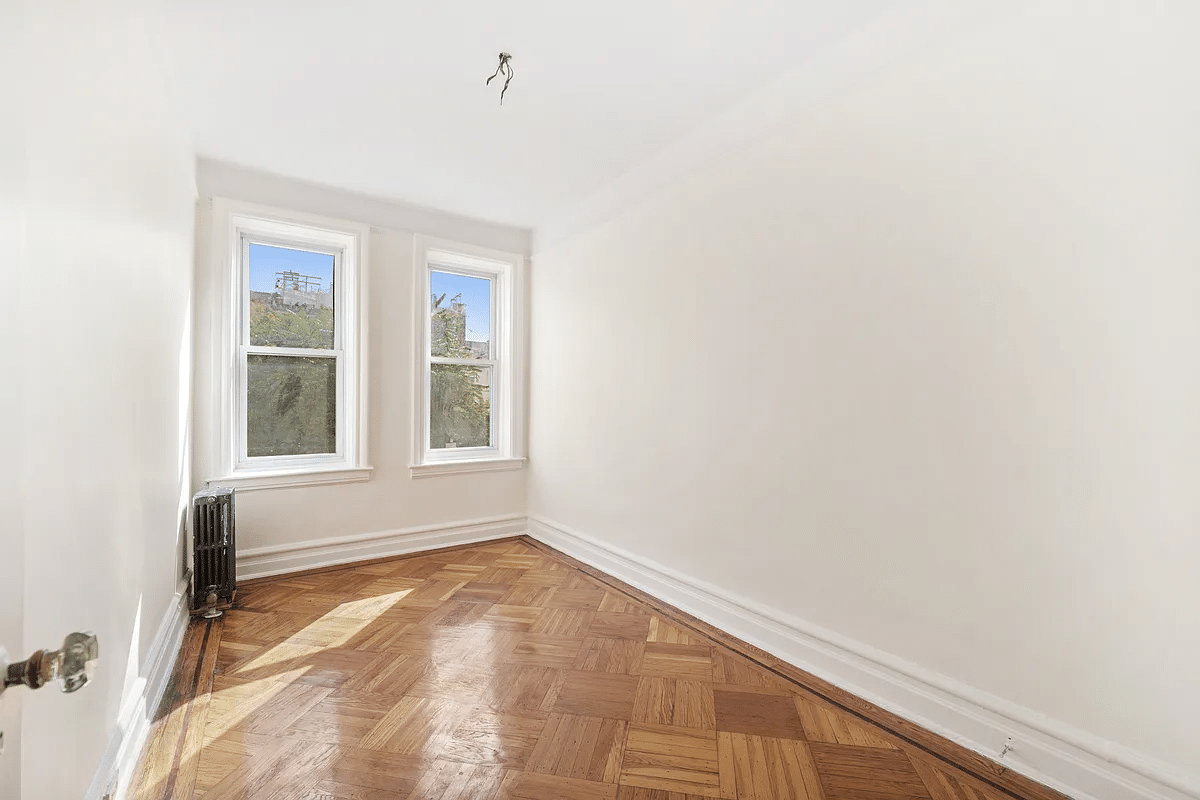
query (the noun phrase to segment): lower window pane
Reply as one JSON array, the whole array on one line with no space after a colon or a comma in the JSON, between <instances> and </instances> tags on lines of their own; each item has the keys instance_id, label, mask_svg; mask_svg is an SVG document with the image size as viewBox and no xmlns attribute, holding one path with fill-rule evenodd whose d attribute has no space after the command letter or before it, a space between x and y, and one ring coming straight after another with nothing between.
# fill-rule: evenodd
<instances>
[{"instance_id":1,"label":"lower window pane","mask_svg":"<svg viewBox=\"0 0 1200 800\"><path fill-rule=\"evenodd\" d=\"M491 381L491 367L432 364L431 369L430 408L430 449L442 449L460 447L490 447L491 409L490 385Z\"/></svg>"},{"instance_id":2,"label":"lower window pane","mask_svg":"<svg viewBox=\"0 0 1200 800\"><path fill-rule=\"evenodd\" d=\"M248 411L247 456L252 457L336 453L336 360L332 358L316 358L260 355L248 355Z\"/></svg>"}]
</instances>

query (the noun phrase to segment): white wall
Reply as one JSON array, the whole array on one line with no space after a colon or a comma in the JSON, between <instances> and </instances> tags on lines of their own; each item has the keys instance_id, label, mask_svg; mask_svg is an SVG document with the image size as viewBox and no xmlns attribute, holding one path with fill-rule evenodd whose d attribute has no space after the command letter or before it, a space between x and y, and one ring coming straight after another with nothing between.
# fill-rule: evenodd
<instances>
[{"instance_id":1,"label":"white wall","mask_svg":"<svg viewBox=\"0 0 1200 800\"><path fill-rule=\"evenodd\" d=\"M208 253L210 214L208 198L219 196L371 224L368 285L370 333L368 339L370 462L374 470L368 482L287 489L239 490L237 498L237 530L239 551L473 520L524 514L525 470L415 479L411 477L414 232L525 255L530 250L529 232L369 198L202 159L196 173L201 197L197 283L196 414L195 485L217 475L216 397L213 390L213 347L217 342L208 316L213 300L211 280L216 266Z\"/></svg>"},{"instance_id":2,"label":"white wall","mask_svg":"<svg viewBox=\"0 0 1200 800\"><path fill-rule=\"evenodd\" d=\"M69 631L90 629L100 636L101 660L93 684L70 696L49 688L22 696L22 798L82 798L121 719L141 692L148 648L174 598L180 571L183 511L190 492L189 424L194 158L175 117L161 50L161 25L155 3L130 0L104 4L40 0L27 8L26 45L18 76L25 95L14 116L24 139L25 268L4 272L5 295L16 304L19 335L5 344L23 355L18 381L4 386L19 424L16 449L5 453L20 464L20 512L3 523L18 528L23 542L24 599L22 657L38 647L57 647Z\"/></svg>"},{"instance_id":3,"label":"white wall","mask_svg":"<svg viewBox=\"0 0 1200 800\"><path fill-rule=\"evenodd\" d=\"M1197 776L1200 711L1196 664L1200 662L1199 416L1200 386L1200 96L1195 89L1200 8L1180 3L1040 3L949 44L930 47L820 108L795 109L733 152L605 222L536 253L533 270L530 512L968 684Z\"/></svg>"}]
</instances>

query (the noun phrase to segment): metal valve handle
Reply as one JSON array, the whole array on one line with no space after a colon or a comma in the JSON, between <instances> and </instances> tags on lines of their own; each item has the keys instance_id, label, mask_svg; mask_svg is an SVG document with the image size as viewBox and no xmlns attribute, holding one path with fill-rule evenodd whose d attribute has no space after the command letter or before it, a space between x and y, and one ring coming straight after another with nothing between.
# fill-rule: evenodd
<instances>
[{"instance_id":1,"label":"metal valve handle","mask_svg":"<svg viewBox=\"0 0 1200 800\"><path fill-rule=\"evenodd\" d=\"M76 692L90 681L99 657L98 639L92 632L77 632L67 635L61 649L54 651L38 650L24 661L9 664L4 670L1 692L11 686L24 685L31 689L39 689L51 680L56 680L64 693Z\"/></svg>"}]
</instances>

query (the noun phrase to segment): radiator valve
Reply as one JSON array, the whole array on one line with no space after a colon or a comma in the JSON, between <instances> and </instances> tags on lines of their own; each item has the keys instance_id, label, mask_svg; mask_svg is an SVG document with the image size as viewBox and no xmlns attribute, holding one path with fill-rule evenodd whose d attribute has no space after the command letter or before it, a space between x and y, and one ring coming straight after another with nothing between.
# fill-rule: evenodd
<instances>
[{"instance_id":1,"label":"radiator valve","mask_svg":"<svg viewBox=\"0 0 1200 800\"><path fill-rule=\"evenodd\" d=\"M206 598L206 609L201 617L208 619L214 619L220 617L223 613L220 609L216 608L218 601L218 596L216 591L210 591Z\"/></svg>"}]
</instances>

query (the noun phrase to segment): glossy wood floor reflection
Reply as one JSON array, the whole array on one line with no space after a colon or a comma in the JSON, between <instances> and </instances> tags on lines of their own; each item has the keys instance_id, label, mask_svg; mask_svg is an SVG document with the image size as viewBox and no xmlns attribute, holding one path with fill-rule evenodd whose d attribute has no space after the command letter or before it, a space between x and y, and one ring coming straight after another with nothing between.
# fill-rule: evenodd
<instances>
[{"instance_id":1,"label":"glossy wood floor reflection","mask_svg":"<svg viewBox=\"0 0 1200 800\"><path fill-rule=\"evenodd\" d=\"M998 767L965 772L938 753L936 736L895 725L891 731L871 722L868 705L815 693L801 672L788 672L756 651L529 540L516 539L244 585L236 608L215 622L194 621L129 797L145 800L185 799L326 800L687 800L704 797L737 800L990 800L1058 796Z\"/></svg>"}]
</instances>

